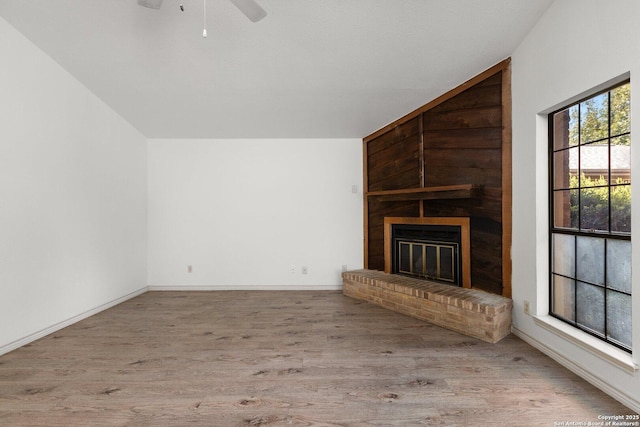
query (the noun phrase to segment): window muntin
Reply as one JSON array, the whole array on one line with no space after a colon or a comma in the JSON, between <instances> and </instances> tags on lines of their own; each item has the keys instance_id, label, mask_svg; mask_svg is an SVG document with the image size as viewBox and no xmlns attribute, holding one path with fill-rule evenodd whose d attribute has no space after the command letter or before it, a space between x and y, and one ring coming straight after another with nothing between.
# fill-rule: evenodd
<instances>
[{"instance_id":1,"label":"window muntin","mask_svg":"<svg viewBox=\"0 0 640 427\"><path fill-rule=\"evenodd\" d=\"M630 124L630 83L626 82L552 113L549 118L550 154L550 314L627 351L631 351L631 198L630 152L631 147Z\"/></svg>"}]
</instances>

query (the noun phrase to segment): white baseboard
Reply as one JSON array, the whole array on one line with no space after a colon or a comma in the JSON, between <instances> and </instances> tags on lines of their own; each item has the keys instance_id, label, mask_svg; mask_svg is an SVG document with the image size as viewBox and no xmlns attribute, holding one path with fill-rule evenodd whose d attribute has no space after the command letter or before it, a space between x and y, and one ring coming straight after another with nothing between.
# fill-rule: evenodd
<instances>
[{"instance_id":1,"label":"white baseboard","mask_svg":"<svg viewBox=\"0 0 640 427\"><path fill-rule=\"evenodd\" d=\"M566 368L582 378L637 413L640 413L640 402L636 400L622 391L613 387L599 378L595 376L589 371L580 366L535 338L512 326L512 333L551 358Z\"/></svg>"},{"instance_id":2,"label":"white baseboard","mask_svg":"<svg viewBox=\"0 0 640 427\"><path fill-rule=\"evenodd\" d=\"M342 290L342 285L280 285L276 286L264 285L174 285L176 284L170 285L157 284L148 286L148 291L230 291L247 291L251 290L260 291L282 291L291 290L302 291L306 290L313 291L325 291Z\"/></svg>"},{"instance_id":3,"label":"white baseboard","mask_svg":"<svg viewBox=\"0 0 640 427\"><path fill-rule=\"evenodd\" d=\"M48 327L5 345L0 348L0 356L35 341L48 335L103 311L140 295L148 291L147 286L131 293L106 303Z\"/></svg>"}]
</instances>

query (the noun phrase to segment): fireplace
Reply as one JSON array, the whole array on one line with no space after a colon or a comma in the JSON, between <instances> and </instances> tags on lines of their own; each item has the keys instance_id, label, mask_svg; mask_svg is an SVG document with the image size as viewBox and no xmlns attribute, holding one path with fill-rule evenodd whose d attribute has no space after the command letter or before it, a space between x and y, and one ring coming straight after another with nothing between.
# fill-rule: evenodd
<instances>
[{"instance_id":1,"label":"fireplace","mask_svg":"<svg viewBox=\"0 0 640 427\"><path fill-rule=\"evenodd\" d=\"M438 281L455 286L471 287L470 278L469 218L446 217L405 218L388 217L385 220L385 272Z\"/></svg>"},{"instance_id":2,"label":"fireplace","mask_svg":"<svg viewBox=\"0 0 640 427\"><path fill-rule=\"evenodd\" d=\"M461 227L455 226L424 224L393 224L391 228L392 251L391 260L392 267L390 272L421 278L439 281L454 285L461 286Z\"/></svg>"}]
</instances>

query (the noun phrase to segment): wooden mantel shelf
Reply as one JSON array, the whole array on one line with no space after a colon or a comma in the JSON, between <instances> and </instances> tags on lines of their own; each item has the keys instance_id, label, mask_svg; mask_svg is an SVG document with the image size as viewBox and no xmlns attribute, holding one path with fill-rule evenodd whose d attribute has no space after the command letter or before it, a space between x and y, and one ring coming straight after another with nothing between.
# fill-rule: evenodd
<instances>
[{"instance_id":1,"label":"wooden mantel shelf","mask_svg":"<svg viewBox=\"0 0 640 427\"><path fill-rule=\"evenodd\" d=\"M477 197L480 189L480 185L468 184L461 184L457 185L439 186L408 189L395 190L373 191L367 192L365 196L375 198L381 201L425 200L450 199L460 199Z\"/></svg>"}]
</instances>

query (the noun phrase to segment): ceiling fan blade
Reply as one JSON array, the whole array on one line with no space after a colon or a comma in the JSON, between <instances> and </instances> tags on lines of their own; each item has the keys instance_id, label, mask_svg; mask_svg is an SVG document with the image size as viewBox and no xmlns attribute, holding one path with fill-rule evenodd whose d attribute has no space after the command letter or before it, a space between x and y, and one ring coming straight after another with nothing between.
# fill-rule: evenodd
<instances>
[{"instance_id":1,"label":"ceiling fan blade","mask_svg":"<svg viewBox=\"0 0 640 427\"><path fill-rule=\"evenodd\" d=\"M253 0L230 0L237 8L253 22L257 22L266 16L266 11L258 4Z\"/></svg>"},{"instance_id":2,"label":"ceiling fan blade","mask_svg":"<svg viewBox=\"0 0 640 427\"><path fill-rule=\"evenodd\" d=\"M161 7L163 0L137 0L137 4L141 6L154 9L158 9Z\"/></svg>"}]
</instances>

